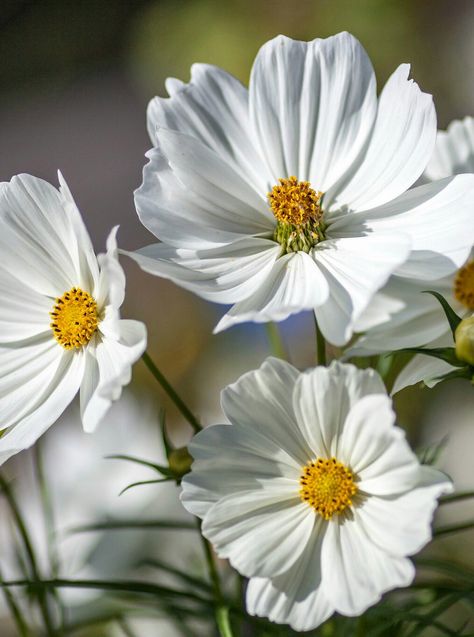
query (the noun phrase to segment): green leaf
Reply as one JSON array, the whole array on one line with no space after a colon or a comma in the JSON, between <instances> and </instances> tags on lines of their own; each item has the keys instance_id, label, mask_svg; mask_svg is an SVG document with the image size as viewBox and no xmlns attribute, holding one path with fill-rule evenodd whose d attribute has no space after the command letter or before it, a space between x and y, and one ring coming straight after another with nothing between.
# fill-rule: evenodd
<instances>
[{"instance_id":1,"label":"green leaf","mask_svg":"<svg viewBox=\"0 0 474 637\"><path fill-rule=\"evenodd\" d=\"M139 464L145 466L154 470L158 472L167 477L172 477L172 473L169 468L149 461L132 456L125 455L121 454L105 456L105 459L123 460Z\"/></svg>"},{"instance_id":2,"label":"green leaf","mask_svg":"<svg viewBox=\"0 0 474 637\"><path fill-rule=\"evenodd\" d=\"M466 582L474 587L474 570L454 562L433 558L418 557L415 560L416 565L422 568L428 568L446 575L453 577L454 579L467 581Z\"/></svg>"},{"instance_id":3,"label":"green leaf","mask_svg":"<svg viewBox=\"0 0 474 637\"><path fill-rule=\"evenodd\" d=\"M19 580L0 582L0 587L28 587L44 589L67 588L85 589L102 590L112 592L120 592L154 596L158 598L164 597L174 599L185 599L212 606L213 600L193 592L177 590L168 587L146 582L141 582L133 580L117 580L113 581L95 580L79 580L61 579L57 579L33 581L27 580Z\"/></svg>"},{"instance_id":4,"label":"green leaf","mask_svg":"<svg viewBox=\"0 0 474 637\"><path fill-rule=\"evenodd\" d=\"M430 294L438 300L442 307L444 311L452 332L453 338L454 340L455 331L462 319L458 316L450 305L444 297L440 293L431 290L427 290L422 292L425 293Z\"/></svg>"},{"instance_id":5,"label":"green leaf","mask_svg":"<svg viewBox=\"0 0 474 637\"><path fill-rule=\"evenodd\" d=\"M463 367L465 368L453 370L443 375L436 377L435 380L441 381L445 381L452 380L460 378L471 380L474 376L473 370L469 367Z\"/></svg>"},{"instance_id":6,"label":"green leaf","mask_svg":"<svg viewBox=\"0 0 474 637\"><path fill-rule=\"evenodd\" d=\"M196 527L193 523L189 523L184 521L162 520L145 520L141 521L119 520L105 520L107 521L83 525L69 529L66 533L71 534L100 531L119 530L148 529L183 530L195 531Z\"/></svg>"},{"instance_id":7,"label":"green leaf","mask_svg":"<svg viewBox=\"0 0 474 637\"><path fill-rule=\"evenodd\" d=\"M443 439L436 443L416 452L421 464L431 466L435 465L444 449L448 441L448 436L446 435Z\"/></svg>"},{"instance_id":8,"label":"green leaf","mask_svg":"<svg viewBox=\"0 0 474 637\"><path fill-rule=\"evenodd\" d=\"M439 504L447 504L453 502L461 501L467 499L474 498L474 491L465 491L463 492L459 492L443 496L439 500Z\"/></svg>"},{"instance_id":9,"label":"green leaf","mask_svg":"<svg viewBox=\"0 0 474 637\"><path fill-rule=\"evenodd\" d=\"M433 348L429 349L417 347L413 347L409 348L403 348L397 352L420 354L430 356L441 360L455 367L465 367L466 363L459 360L456 355L455 349L451 347L439 348Z\"/></svg>"},{"instance_id":10,"label":"green leaf","mask_svg":"<svg viewBox=\"0 0 474 637\"><path fill-rule=\"evenodd\" d=\"M160 560L154 559L149 559L142 562L143 566L150 566L157 569L162 570L176 577L186 583L205 590L208 592L212 591L212 587L205 581L197 577L184 573L178 569Z\"/></svg>"},{"instance_id":11,"label":"green leaf","mask_svg":"<svg viewBox=\"0 0 474 637\"><path fill-rule=\"evenodd\" d=\"M467 530L474 528L474 520L470 520L459 524L449 525L444 526L436 528L433 533L433 537L439 537L443 535L454 533Z\"/></svg>"},{"instance_id":12,"label":"green leaf","mask_svg":"<svg viewBox=\"0 0 474 637\"><path fill-rule=\"evenodd\" d=\"M121 490L119 494L120 496L122 495L129 490L138 486L148 485L153 484L158 484L166 482L174 481L174 479L170 477L166 477L168 478L156 479L157 480L140 481L133 483L129 484L128 486Z\"/></svg>"}]
</instances>

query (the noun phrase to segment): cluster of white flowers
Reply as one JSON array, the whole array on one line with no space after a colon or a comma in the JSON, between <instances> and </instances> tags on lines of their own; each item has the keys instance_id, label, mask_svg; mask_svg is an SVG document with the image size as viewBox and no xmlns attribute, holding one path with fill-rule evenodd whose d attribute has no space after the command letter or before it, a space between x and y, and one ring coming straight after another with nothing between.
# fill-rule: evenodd
<instances>
[{"instance_id":1,"label":"cluster of white flowers","mask_svg":"<svg viewBox=\"0 0 474 637\"><path fill-rule=\"evenodd\" d=\"M128 254L145 271L168 279L210 301L233 305L214 329L218 332L238 323L281 321L302 310L314 311L317 327L328 342L345 350L344 357L377 355L409 347L449 347L453 338L441 306L425 290L441 293L464 319L474 313L474 120L469 117L438 134L433 100L409 77L409 65L397 67L377 98L374 70L361 44L347 32L306 43L279 36L264 45L255 59L248 90L224 70L208 65L193 65L191 81L167 80L168 98L153 98L148 109L148 128L153 144L135 200L139 219L160 241ZM438 470L420 464L397 425L385 385L376 372L337 361L301 373L286 361L272 358L222 391L222 408L230 424L210 426L196 435L188 447L194 463L182 482L182 503L189 512L202 519L202 532L218 554L249 580L246 591L247 612L303 631L315 628L335 613L358 616L390 589L409 585L415 576L411 557L430 540L432 518L439 496L453 489L450 480ZM0 243L3 257L0 266L0 463L32 445L59 417L79 391L81 417L85 431L93 431L131 378L131 366L146 350L146 328L139 322L120 319L119 310L124 298L125 277L117 256L116 227L109 235L106 254L96 255L70 192L59 173L60 190L38 178L22 174L0 185ZM430 385L455 367L445 360L416 355L397 378L394 392L423 379Z\"/></svg>"}]
</instances>

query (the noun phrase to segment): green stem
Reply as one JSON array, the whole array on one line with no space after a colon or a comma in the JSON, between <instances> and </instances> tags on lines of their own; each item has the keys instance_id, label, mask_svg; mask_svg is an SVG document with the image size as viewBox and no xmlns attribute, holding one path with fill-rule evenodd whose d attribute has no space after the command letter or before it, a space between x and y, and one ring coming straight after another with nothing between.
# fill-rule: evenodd
<instances>
[{"instance_id":1,"label":"green stem","mask_svg":"<svg viewBox=\"0 0 474 637\"><path fill-rule=\"evenodd\" d=\"M17 628L19 637L30 637L30 631L25 619L24 619L20 608L17 604L15 599L11 591L7 588L3 588L3 592L6 602ZM0 582L3 582L3 578L0 572Z\"/></svg>"},{"instance_id":2,"label":"green stem","mask_svg":"<svg viewBox=\"0 0 474 637\"><path fill-rule=\"evenodd\" d=\"M145 352L142 356L143 361L151 373L168 395L178 409L191 426L195 432L201 431L202 427L198 420L190 410L165 377L157 367L147 352Z\"/></svg>"},{"instance_id":3,"label":"green stem","mask_svg":"<svg viewBox=\"0 0 474 637\"><path fill-rule=\"evenodd\" d=\"M467 499L474 498L474 491L466 491L464 492L459 492L451 494L444 496L439 500L439 504L444 504L461 501Z\"/></svg>"},{"instance_id":4,"label":"green stem","mask_svg":"<svg viewBox=\"0 0 474 637\"><path fill-rule=\"evenodd\" d=\"M25 524L11 489L7 481L0 474L0 487L6 498L15 521L18 531L23 543L30 567L33 578L35 583L41 581L41 579L35 555L28 531ZM55 632L49 609L47 595L43 588L38 588L38 601L40 610L45 626L48 637L55 637Z\"/></svg>"},{"instance_id":5,"label":"green stem","mask_svg":"<svg viewBox=\"0 0 474 637\"><path fill-rule=\"evenodd\" d=\"M319 365L326 366L326 342L317 322L315 314L314 316L315 327L316 333L317 357L317 364Z\"/></svg>"},{"instance_id":6,"label":"green stem","mask_svg":"<svg viewBox=\"0 0 474 637\"><path fill-rule=\"evenodd\" d=\"M209 573L214 592L214 596L217 603L215 613L217 626L221 637L233 637L229 616L229 609L225 602L223 597L218 573L210 543L201 533L201 526L200 522L198 524Z\"/></svg>"},{"instance_id":7,"label":"green stem","mask_svg":"<svg viewBox=\"0 0 474 637\"><path fill-rule=\"evenodd\" d=\"M266 331L270 349L271 353L275 356L284 360L288 358L286 349L278 327L276 323L270 322L265 324Z\"/></svg>"},{"instance_id":8,"label":"green stem","mask_svg":"<svg viewBox=\"0 0 474 637\"><path fill-rule=\"evenodd\" d=\"M34 447L35 470L38 481L46 534L48 556L52 578L58 577L60 570L60 558L57 546L57 542L55 520L53 504L51 499L43 464L42 443L40 439ZM59 611L61 620L61 626L64 627L65 619L65 609L63 605L58 591L54 590L53 595Z\"/></svg>"}]
</instances>

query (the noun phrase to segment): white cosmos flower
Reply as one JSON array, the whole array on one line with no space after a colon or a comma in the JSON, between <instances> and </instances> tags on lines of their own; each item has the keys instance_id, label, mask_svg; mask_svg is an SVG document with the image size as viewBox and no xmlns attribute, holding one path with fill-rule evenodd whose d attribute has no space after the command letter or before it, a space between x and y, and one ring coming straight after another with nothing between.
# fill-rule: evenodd
<instances>
[{"instance_id":1,"label":"white cosmos flower","mask_svg":"<svg viewBox=\"0 0 474 637\"><path fill-rule=\"evenodd\" d=\"M113 401L120 396L122 386L130 381L132 364L139 358L146 345L146 331L144 325L136 321L120 320L119 309L124 299L125 277L117 258L116 227L107 240L107 253L96 257L89 237L70 192L61 175L59 191L47 182L29 175L18 175L9 182L0 184L0 248L2 256L0 268L0 420L2 431L0 442L0 464L19 451L32 445L47 428L54 423L79 390L83 426L87 432L94 429Z\"/></svg>"},{"instance_id":2,"label":"white cosmos flower","mask_svg":"<svg viewBox=\"0 0 474 637\"><path fill-rule=\"evenodd\" d=\"M251 579L247 591L247 608L250 614L269 617L272 621L291 624L297 631L315 628L336 611L353 617L378 601L384 591L411 583L415 568L407 557L419 551L431 538L431 520L439 495L452 489L445 476L432 468L421 466L407 444L403 431L394 425L395 416L381 380L373 370L360 370L334 361L329 368L319 367L302 374L289 364L271 357L256 371L249 372L222 392L222 407L231 424L210 426L194 438L189 448L194 460L191 473L183 479L182 501L187 510L203 519L202 532L213 544L219 556L230 560L232 566Z\"/></svg>"},{"instance_id":3,"label":"white cosmos flower","mask_svg":"<svg viewBox=\"0 0 474 637\"><path fill-rule=\"evenodd\" d=\"M453 339L445 315L440 305L433 297L422 292L428 289L437 291L443 295L458 314L464 318L472 316L474 312L474 238L471 238L471 252L464 264L454 273L431 282L392 276L387 284L375 297L356 325L356 330L367 333L358 340L350 354L357 355L370 355L410 347L418 347L424 345L428 347L453 346ZM425 172L425 179L432 180L464 173L474 173L474 118L468 117L461 121L455 120L448 127L447 131L438 131L435 150ZM429 387L439 382L439 377L453 369L451 365L433 357L417 355L404 368L394 384L393 394L407 386L423 380ZM474 206L471 201L471 226L474 227Z\"/></svg>"},{"instance_id":4,"label":"white cosmos flower","mask_svg":"<svg viewBox=\"0 0 474 637\"><path fill-rule=\"evenodd\" d=\"M448 275L464 262L474 232L469 215L474 189L474 177L459 177L407 191L421 175L432 153L437 129L433 100L408 78L410 66L403 64L392 74L377 100L375 75L370 60L359 42L347 32L335 36L306 43L279 36L262 46L252 69L249 91L224 70L208 65L194 65L189 85L174 79L167 80L168 98L154 98L148 108L148 127L154 147L149 153L142 186L136 191L135 202L141 222L162 241L130 254L144 270L169 279L209 300L234 305L216 326L216 332L243 321L279 321L300 310L314 309L324 336L335 345L348 342L354 324L374 294L409 256L403 270L424 279Z\"/></svg>"}]
</instances>

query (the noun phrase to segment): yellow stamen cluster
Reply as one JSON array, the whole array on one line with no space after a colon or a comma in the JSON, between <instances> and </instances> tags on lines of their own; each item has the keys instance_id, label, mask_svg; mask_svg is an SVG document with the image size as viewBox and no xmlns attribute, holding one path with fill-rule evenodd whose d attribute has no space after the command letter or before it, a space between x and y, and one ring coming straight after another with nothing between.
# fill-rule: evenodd
<instances>
[{"instance_id":1,"label":"yellow stamen cluster","mask_svg":"<svg viewBox=\"0 0 474 637\"><path fill-rule=\"evenodd\" d=\"M300 480L301 487L299 493L301 500L311 506L326 520L330 520L334 514L340 514L348 507L352 505L352 498L357 492L357 487L354 482L354 477L351 471L343 464L334 459L318 458L317 460L308 462L303 468Z\"/></svg>"},{"instance_id":2,"label":"yellow stamen cluster","mask_svg":"<svg viewBox=\"0 0 474 637\"><path fill-rule=\"evenodd\" d=\"M458 271L454 283L454 294L457 300L470 310L474 311L474 260L471 260Z\"/></svg>"},{"instance_id":3,"label":"yellow stamen cluster","mask_svg":"<svg viewBox=\"0 0 474 637\"><path fill-rule=\"evenodd\" d=\"M66 292L60 297L56 299L53 309L50 315L52 319L50 326L57 342L67 350L76 348L80 348L88 343L98 327L98 321L97 304L93 297L88 293L77 287L73 287L72 289Z\"/></svg>"},{"instance_id":4,"label":"yellow stamen cluster","mask_svg":"<svg viewBox=\"0 0 474 637\"><path fill-rule=\"evenodd\" d=\"M305 181L298 181L295 176L291 176L287 179L283 178L279 179L279 184L274 186L272 190L268 195L269 202L274 215L279 222L299 226L305 225L310 219L317 220L321 219L321 207L320 205L322 193L311 188L309 182Z\"/></svg>"}]
</instances>

